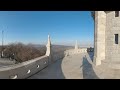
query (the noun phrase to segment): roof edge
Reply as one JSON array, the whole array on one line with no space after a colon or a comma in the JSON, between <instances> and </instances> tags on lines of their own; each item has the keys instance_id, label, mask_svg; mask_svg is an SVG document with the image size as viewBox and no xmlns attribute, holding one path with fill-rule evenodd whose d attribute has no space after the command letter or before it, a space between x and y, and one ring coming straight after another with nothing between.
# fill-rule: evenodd
<instances>
[{"instance_id":1,"label":"roof edge","mask_svg":"<svg viewBox=\"0 0 120 90\"><path fill-rule=\"evenodd\" d=\"M94 20L95 18L95 11L91 11L91 15ZM113 11L104 11L106 14L111 12Z\"/></svg>"}]
</instances>

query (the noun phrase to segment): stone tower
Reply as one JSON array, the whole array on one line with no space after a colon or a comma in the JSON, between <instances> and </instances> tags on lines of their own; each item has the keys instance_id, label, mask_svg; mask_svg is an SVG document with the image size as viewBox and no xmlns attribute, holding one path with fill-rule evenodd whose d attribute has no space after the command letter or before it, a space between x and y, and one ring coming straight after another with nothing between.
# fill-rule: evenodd
<instances>
[{"instance_id":1,"label":"stone tower","mask_svg":"<svg viewBox=\"0 0 120 90\"><path fill-rule=\"evenodd\" d=\"M113 65L120 63L120 46L119 42L120 42L119 38L120 32L120 20L119 11L94 11L93 13L92 11L92 15L94 20L94 59L93 61L95 65L101 65L102 62L106 62L108 64L112 66Z\"/></svg>"}]
</instances>

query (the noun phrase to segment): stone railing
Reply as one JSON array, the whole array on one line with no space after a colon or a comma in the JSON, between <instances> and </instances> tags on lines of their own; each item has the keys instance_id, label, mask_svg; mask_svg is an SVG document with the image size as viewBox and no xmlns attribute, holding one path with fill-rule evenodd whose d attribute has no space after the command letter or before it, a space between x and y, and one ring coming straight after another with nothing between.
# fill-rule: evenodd
<instances>
[{"instance_id":1,"label":"stone railing","mask_svg":"<svg viewBox=\"0 0 120 90\"><path fill-rule=\"evenodd\" d=\"M76 50L74 49L67 50L64 52L65 56L78 54L82 53L86 53L87 52L87 48L81 48Z\"/></svg>"},{"instance_id":2,"label":"stone railing","mask_svg":"<svg viewBox=\"0 0 120 90\"><path fill-rule=\"evenodd\" d=\"M36 73L44 68L48 66L48 56L44 55L46 56L39 57L28 61L13 65L11 65L7 67L1 67L0 70L0 79L21 79L26 78Z\"/></svg>"}]
</instances>

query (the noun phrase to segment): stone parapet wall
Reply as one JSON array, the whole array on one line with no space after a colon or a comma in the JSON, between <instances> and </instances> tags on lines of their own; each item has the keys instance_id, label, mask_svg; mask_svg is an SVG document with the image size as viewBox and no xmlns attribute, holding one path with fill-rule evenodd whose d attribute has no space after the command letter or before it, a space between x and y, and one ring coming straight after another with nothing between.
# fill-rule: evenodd
<instances>
[{"instance_id":1,"label":"stone parapet wall","mask_svg":"<svg viewBox=\"0 0 120 90\"><path fill-rule=\"evenodd\" d=\"M56 53L55 52L52 56L52 60L54 61L64 58L65 55L63 51L62 52Z\"/></svg>"},{"instance_id":2,"label":"stone parapet wall","mask_svg":"<svg viewBox=\"0 0 120 90\"><path fill-rule=\"evenodd\" d=\"M45 55L44 56L33 59L28 61L17 64L6 66L8 67L1 67L0 70L0 79L22 79L27 78L32 75L38 72L43 69L49 65L49 60L50 62L49 57L50 56ZM52 60L53 62L60 59L64 58L65 55L64 52L60 52L58 53L54 53L52 56Z\"/></svg>"},{"instance_id":3,"label":"stone parapet wall","mask_svg":"<svg viewBox=\"0 0 120 90\"><path fill-rule=\"evenodd\" d=\"M83 49L79 49L75 50L75 49L66 50L64 53L65 56L72 55L76 54L85 53L87 52L87 48L81 48Z\"/></svg>"},{"instance_id":4,"label":"stone parapet wall","mask_svg":"<svg viewBox=\"0 0 120 90\"><path fill-rule=\"evenodd\" d=\"M36 73L44 68L48 66L48 56L44 55L46 56L39 57L25 62L13 65L11 65L7 67L1 67L0 70L0 79L23 79L28 77Z\"/></svg>"}]
</instances>

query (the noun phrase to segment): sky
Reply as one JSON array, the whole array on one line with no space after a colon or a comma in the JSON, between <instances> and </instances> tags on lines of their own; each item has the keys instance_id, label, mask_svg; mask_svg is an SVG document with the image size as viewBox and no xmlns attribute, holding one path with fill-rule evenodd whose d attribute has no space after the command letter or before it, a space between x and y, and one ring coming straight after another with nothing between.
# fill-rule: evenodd
<instances>
[{"instance_id":1,"label":"sky","mask_svg":"<svg viewBox=\"0 0 120 90\"><path fill-rule=\"evenodd\" d=\"M31 43L36 44L47 44L47 39L49 33L51 40L52 45L53 44L64 45L70 45L68 46L75 45L75 41L77 40L79 45L82 46L90 46L94 44L94 24L90 11L0 11L0 40L0 45L2 40L1 38L2 36L2 30L4 30L4 44L7 44L15 42L21 42L25 44Z\"/></svg>"}]
</instances>

